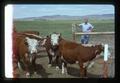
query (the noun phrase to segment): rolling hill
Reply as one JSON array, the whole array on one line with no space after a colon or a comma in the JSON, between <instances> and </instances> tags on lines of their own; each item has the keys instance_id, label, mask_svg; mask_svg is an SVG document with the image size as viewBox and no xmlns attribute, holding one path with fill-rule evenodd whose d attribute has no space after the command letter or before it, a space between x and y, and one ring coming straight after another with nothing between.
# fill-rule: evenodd
<instances>
[{"instance_id":1,"label":"rolling hill","mask_svg":"<svg viewBox=\"0 0 120 83\"><path fill-rule=\"evenodd\" d=\"M99 15L93 15L79 16L75 16L61 15L54 15L48 16L34 17L30 17L24 18L14 19L17 20L77 20L85 18L83 17L88 17L90 19L101 19L99 20L104 19L114 19L114 14L103 14Z\"/></svg>"}]
</instances>

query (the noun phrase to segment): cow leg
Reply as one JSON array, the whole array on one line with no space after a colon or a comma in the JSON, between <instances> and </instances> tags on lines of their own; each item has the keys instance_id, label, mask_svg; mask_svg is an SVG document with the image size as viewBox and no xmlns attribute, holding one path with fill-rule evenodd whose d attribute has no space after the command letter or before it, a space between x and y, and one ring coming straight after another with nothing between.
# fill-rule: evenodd
<instances>
[{"instance_id":1,"label":"cow leg","mask_svg":"<svg viewBox=\"0 0 120 83\"><path fill-rule=\"evenodd\" d=\"M13 77L15 78L19 77L18 68L19 70L18 65L18 57L13 54L13 58L12 56L13 60Z\"/></svg>"},{"instance_id":2,"label":"cow leg","mask_svg":"<svg viewBox=\"0 0 120 83\"><path fill-rule=\"evenodd\" d=\"M22 69L20 62L18 62L18 67L21 71Z\"/></svg>"},{"instance_id":3,"label":"cow leg","mask_svg":"<svg viewBox=\"0 0 120 83\"><path fill-rule=\"evenodd\" d=\"M67 64L66 62L64 66L65 70L65 74L67 74Z\"/></svg>"},{"instance_id":4,"label":"cow leg","mask_svg":"<svg viewBox=\"0 0 120 83\"><path fill-rule=\"evenodd\" d=\"M80 75L81 77L85 77L86 75L86 67L82 67L84 66L82 62L80 63L79 61L80 71Z\"/></svg>"},{"instance_id":5,"label":"cow leg","mask_svg":"<svg viewBox=\"0 0 120 83\"><path fill-rule=\"evenodd\" d=\"M52 55L48 55L49 61L48 67L51 67L52 65Z\"/></svg>"},{"instance_id":6,"label":"cow leg","mask_svg":"<svg viewBox=\"0 0 120 83\"><path fill-rule=\"evenodd\" d=\"M62 63L62 74L67 74L67 64L63 62Z\"/></svg>"},{"instance_id":7,"label":"cow leg","mask_svg":"<svg viewBox=\"0 0 120 83\"><path fill-rule=\"evenodd\" d=\"M48 56L49 58L48 68L49 67L53 66L52 65L52 56Z\"/></svg>"},{"instance_id":8,"label":"cow leg","mask_svg":"<svg viewBox=\"0 0 120 83\"><path fill-rule=\"evenodd\" d=\"M60 66L59 61L59 56L57 54L56 59L56 70L59 70L59 64Z\"/></svg>"},{"instance_id":9,"label":"cow leg","mask_svg":"<svg viewBox=\"0 0 120 83\"><path fill-rule=\"evenodd\" d=\"M30 76L30 69L28 63L25 63L25 74L26 78L29 78Z\"/></svg>"},{"instance_id":10,"label":"cow leg","mask_svg":"<svg viewBox=\"0 0 120 83\"><path fill-rule=\"evenodd\" d=\"M29 78L30 76L29 66L26 64L25 66L26 72L25 76L26 74L26 78Z\"/></svg>"},{"instance_id":11,"label":"cow leg","mask_svg":"<svg viewBox=\"0 0 120 83\"><path fill-rule=\"evenodd\" d=\"M64 74L65 73L64 62L62 62L62 74Z\"/></svg>"},{"instance_id":12,"label":"cow leg","mask_svg":"<svg viewBox=\"0 0 120 83\"><path fill-rule=\"evenodd\" d=\"M37 70L35 60L36 62L36 57L34 57L32 63L34 69L34 73L35 75Z\"/></svg>"}]
</instances>

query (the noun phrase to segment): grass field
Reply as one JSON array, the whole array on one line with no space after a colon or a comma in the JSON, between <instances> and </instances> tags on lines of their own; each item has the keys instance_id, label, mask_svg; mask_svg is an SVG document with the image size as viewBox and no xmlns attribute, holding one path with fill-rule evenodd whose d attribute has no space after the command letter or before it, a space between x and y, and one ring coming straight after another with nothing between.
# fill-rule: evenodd
<instances>
[{"instance_id":1,"label":"grass field","mask_svg":"<svg viewBox=\"0 0 120 83\"><path fill-rule=\"evenodd\" d=\"M44 36L48 35L53 32L60 32L64 38L68 39L72 39L72 29L71 31L72 27L72 23L81 23L84 21L80 20L40 20L26 21L22 20L24 21L15 21L15 25L18 31L33 30L39 31L42 36ZM107 20L98 20L92 19L94 20L89 20L90 23L93 24L94 28L94 31L102 31L100 32L105 31L114 31L114 21L113 19Z\"/></svg>"}]
</instances>

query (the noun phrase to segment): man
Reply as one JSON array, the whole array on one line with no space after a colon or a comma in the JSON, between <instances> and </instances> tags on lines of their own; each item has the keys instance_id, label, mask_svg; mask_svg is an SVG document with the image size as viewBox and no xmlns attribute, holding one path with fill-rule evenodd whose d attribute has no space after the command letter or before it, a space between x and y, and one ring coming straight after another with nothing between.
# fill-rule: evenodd
<instances>
[{"instance_id":1,"label":"man","mask_svg":"<svg viewBox=\"0 0 120 83\"><path fill-rule=\"evenodd\" d=\"M84 18L84 23L80 24L79 25L80 29L81 27L82 32L87 33L92 32L92 31L94 27L88 22L88 18ZM88 44L89 40L89 35L87 34L83 35L81 37L81 43L84 44Z\"/></svg>"}]
</instances>

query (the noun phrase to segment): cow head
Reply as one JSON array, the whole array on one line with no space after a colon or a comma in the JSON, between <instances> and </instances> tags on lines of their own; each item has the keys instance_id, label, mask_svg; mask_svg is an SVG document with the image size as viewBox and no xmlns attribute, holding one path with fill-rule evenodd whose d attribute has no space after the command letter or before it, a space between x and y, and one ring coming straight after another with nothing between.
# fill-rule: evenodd
<instances>
[{"instance_id":1,"label":"cow head","mask_svg":"<svg viewBox=\"0 0 120 83\"><path fill-rule=\"evenodd\" d=\"M96 50L95 53L95 54L99 54L104 51L104 45L100 44L99 45L95 45Z\"/></svg>"},{"instance_id":2,"label":"cow head","mask_svg":"<svg viewBox=\"0 0 120 83\"><path fill-rule=\"evenodd\" d=\"M50 39L53 50L54 50L58 47L59 43L60 34L58 33L54 33L50 35Z\"/></svg>"},{"instance_id":3,"label":"cow head","mask_svg":"<svg viewBox=\"0 0 120 83\"><path fill-rule=\"evenodd\" d=\"M31 39L28 37L26 37L26 39L27 41L30 54L37 53L37 51L38 41L35 39Z\"/></svg>"},{"instance_id":4,"label":"cow head","mask_svg":"<svg viewBox=\"0 0 120 83\"><path fill-rule=\"evenodd\" d=\"M26 40L28 48L30 60L30 63L32 61L32 57L34 57L37 52L38 41L35 39L31 39L28 37L26 37Z\"/></svg>"}]
</instances>

